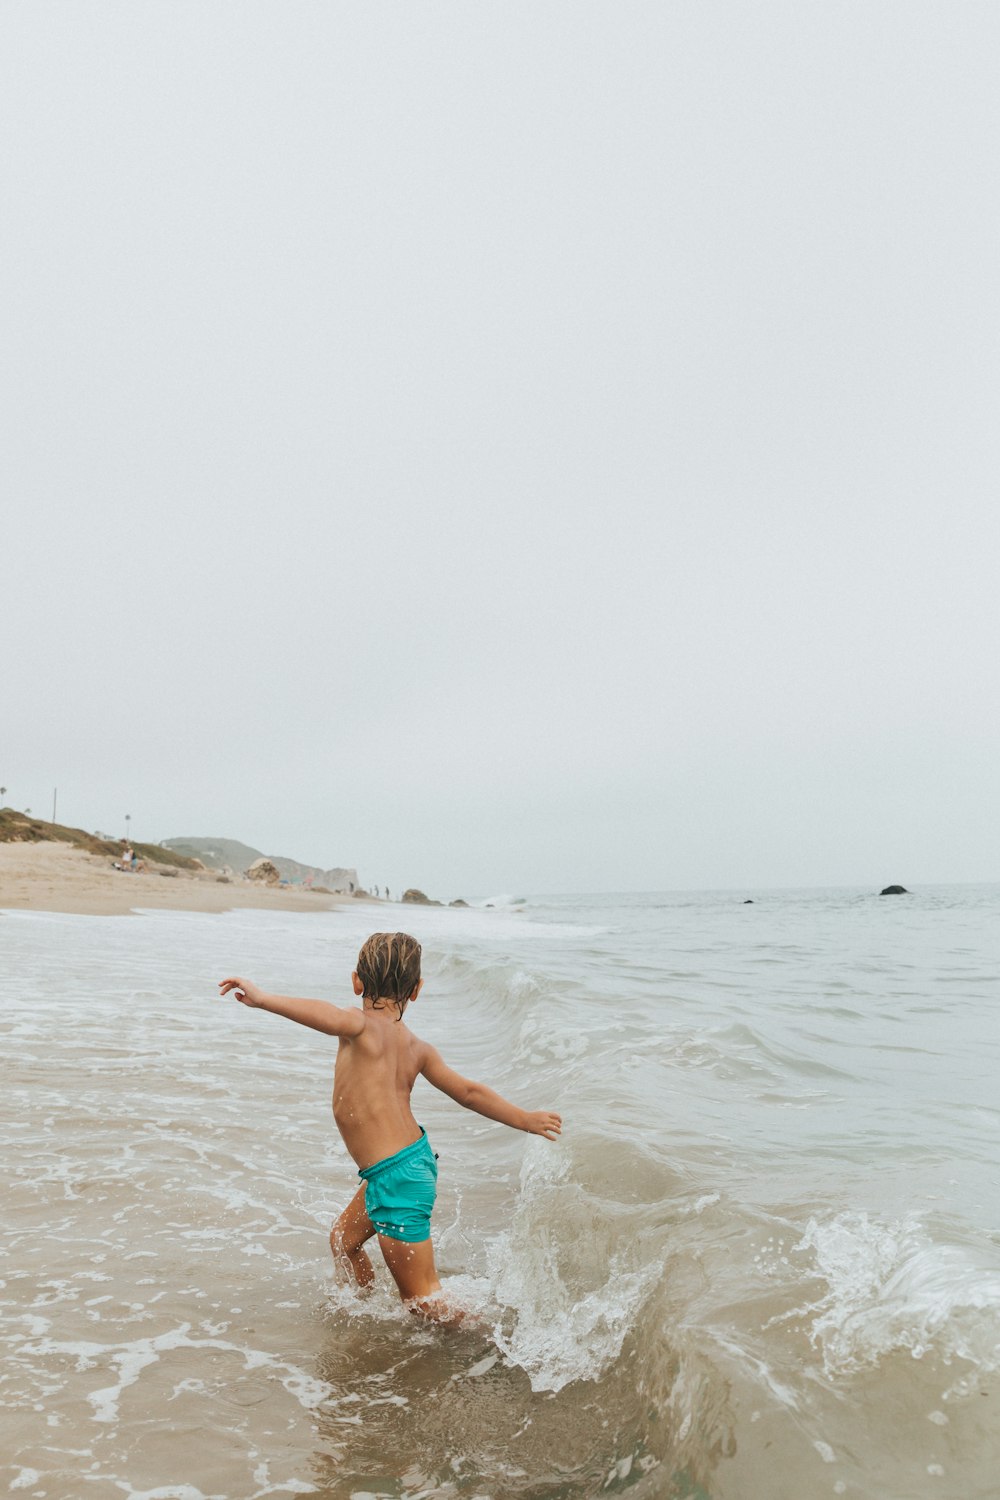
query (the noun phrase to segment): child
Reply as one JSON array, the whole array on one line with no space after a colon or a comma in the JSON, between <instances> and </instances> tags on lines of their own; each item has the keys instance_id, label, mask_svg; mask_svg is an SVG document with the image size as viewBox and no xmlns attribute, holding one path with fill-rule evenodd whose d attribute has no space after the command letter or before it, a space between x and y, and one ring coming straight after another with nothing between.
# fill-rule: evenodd
<instances>
[{"instance_id":1,"label":"child","mask_svg":"<svg viewBox=\"0 0 1000 1500\"><path fill-rule=\"evenodd\" d=\"M409 1309L443 1321L456 1321L454 1312L434 1300L441 1291L430 1236L430 1218L436 1194L437 1163L426 1134L412 1114L410 1094L418 1074L460 1104L498 1122L552 1140L561 1132L561 1116L549 1111L526 1112L484 1085L468 1080L449 1068L435 1049L417 1038L403 1023L403 1014L422 989L420 943L404 933L374 933L362 946L352 981L355 995L362 997L362 1008L343 1009L322 1001L265 994L249 981L235 976L219 982L223 996L232 991L242 1004L265 1009L339 1038L333 1090L333 1117L364 1182L332 1228L330 1241L335 1260L360 1289L371 1287L375 1274L363 1246L374 1234L403 1301Z\"/></svg>"}]
</instances>

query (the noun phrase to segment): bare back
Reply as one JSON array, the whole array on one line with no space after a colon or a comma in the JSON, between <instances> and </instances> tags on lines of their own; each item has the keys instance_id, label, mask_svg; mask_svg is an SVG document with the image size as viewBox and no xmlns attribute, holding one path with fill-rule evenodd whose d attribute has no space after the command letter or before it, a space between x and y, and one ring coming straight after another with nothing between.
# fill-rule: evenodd
<instances>
[{"instance_id":1,"label":"bare back","mask_svg":"<svg viewBox=\"0 0 1000 1500\"><path fill-rule=\"evenodd\" d=\"M333 1088L333 1116L349 1152L359 1168L367 1168L413 1143L421 1133L412 1113L410 1099L413 1084L425 1061L426 1045L413 1035L392 1010L365 1008L363 1029L356 1035L340 1036Z\"/></svg>"}]
</instances>

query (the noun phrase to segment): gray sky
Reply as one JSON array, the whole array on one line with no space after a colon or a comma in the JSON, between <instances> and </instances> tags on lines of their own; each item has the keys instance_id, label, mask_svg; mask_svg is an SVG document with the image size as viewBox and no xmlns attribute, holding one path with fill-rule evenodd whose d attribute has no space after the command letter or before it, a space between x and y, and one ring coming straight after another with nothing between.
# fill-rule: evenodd
<instances>
[{"instance_id":1,"label":"gray sky","mask_svg":"<svg viewBox=\"0 0 1000 1500\"><path fill-rule=\"evenodd\" d=\"M437 894L1000 879L998 626L998 9L990 3L552 4L82 3L8 2L0 10L0 249L3 279L0 778L12 803L71 821L148 838L210 833Z\"/></svg>"}]
</instances>

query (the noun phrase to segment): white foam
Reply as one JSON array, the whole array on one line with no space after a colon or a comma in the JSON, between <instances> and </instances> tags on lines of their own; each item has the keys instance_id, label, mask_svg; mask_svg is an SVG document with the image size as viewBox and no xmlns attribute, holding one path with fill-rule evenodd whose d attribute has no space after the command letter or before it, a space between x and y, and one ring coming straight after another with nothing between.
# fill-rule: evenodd
<instances>
[{"instance_id":1,"label":"white foam","mask_svg":"<svg viewBox=\"0 0 1000 1500\"><path fill-rule=\"evenodd\" d=\"M651 1287L659 1280L659 1266L652 1263L640 1269L627 1269L621 1256L612 1255L603 1284L583 1295L576 1294L563 1280L558 1269L555 1240L559 1216L552 1194L568 1173L568 1157L557 1149L533 1142L526 1148L521 1177L521 1192L510 1233L499 1237L490 1250L492 1294L498 1306L506 1311L493 1328L493 1341L507 1360L525 1370L534 1391L557 1392L575 1380L595 1381L618 1356Z\"/></svg>"},{"instance_id":2,"label":"white foam","mask_svg":"<svg viewBox=\"0 0 1000 1500\"><path fill-rule=\"evenodd\" d=\"M304 1480L293 1478L282 1483L273 1484L267 1483L266 1488L258 1491L255 1500L262 1500L263 1496L282 1493L297 1495L302 1494L315 1494L319 1493L318 1487ZM265 1482L258 1479L258 1483Z\"/></svg>"},{"instance_id":3,"label":"white foam","mask_svg":"<svg viewBox=\"0 0 1000 1500\"><path fill-rule=\"evenodd\" d=\"M139 1491L134 1489L127 1480L115 1480L116 1487L125 1492L129 1500L227 1500L223 1495L207 1495L195 1486L188 1484L158 1486L154 1489Z\"/></svg>"},{"instance_id":4,"label":"white foam","mask_svg":"<svg viewBox=\"0 0 1000 1500\"><path fill-rule=\"evenodd\" d=\"M691 1215L698 1216L707 1208L713 1206L721 1200L721 1193L713 1192L698 1197L694 1202L690 1202L681 1205L678 1211L683 1216Z\"/></svg>"},{"instance_id":5,"label":"white foam","mask_svg":"<svg viewBox=\"0 0 1000 1500\"><path fill-rule=\"evenodd\" d=\"M1000 1271L977 1265L966 1247L934 1241L915 1217L883 1224L863 1213L849 1212L824 1220L812 1219L795 1251L814 1253L816 1273L828 1284L825 1295L801 1311L812 1316L810 1339L822 1352L826 1374L839 1375L874 1364L890 1351L904 1349L917 1359L934 1350L946 1359L963 1358L982 1370L1000 1369Z\"/></svg>"},{"instance_id":6,"label":"white foam","mask_svg":"<svg viewBox=\"0 0 1000 1500\"><path fill-rule=\"evenodd\" d=\"M144 1368L157 1362L162 1353L182 1349L202 1350L209 1349L233 1353L241 1357L247 1370L267 1368L275 1372L284 1388L304 1410L312 1411L334 1397L333 1389L328 1383L313 1377L291 1362L262 1351L217 1338L193 1338L189 1336L190 1324L183 1325L158 1336L114 1344L68 1342L46 1339L25 1346L25 1352L36 1354L63 1353L77 1356L80 1371L103 1361L117 1368L119 1379L115 1384L91 1392L87 1399L94 1408L94 1420L113 1424L118 1420L120 1398L126 1389L137 1382Z\"/></svg>"},{"instance_id":7,"label":"white foam","mask_svg":"<svg viewBox=\"0 0 1000 1500\"><path fill-rule=\"evenodd\" d=\"M90 1393L87 1399L94 1408L95 1420L111 1423L116 1421L118 1416L118 1403L123 1391L137 1381L143 1369L159 1360L159 1352L151 1348L134 1348L112 1356L111 1363L118 1367L119 1377L117 1384Z\"/></svg>"}]
</instances>

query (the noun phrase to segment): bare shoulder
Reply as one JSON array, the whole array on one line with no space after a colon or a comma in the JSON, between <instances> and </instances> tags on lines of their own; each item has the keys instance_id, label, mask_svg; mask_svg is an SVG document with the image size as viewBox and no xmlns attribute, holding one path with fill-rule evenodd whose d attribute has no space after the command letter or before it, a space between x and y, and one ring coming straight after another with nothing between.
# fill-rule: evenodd
<instances>
[{"instance_id":1,"label":"bare shoulder","mask_svg":"<svg viewBox=\"0 0 1000 1500\"><path fill-rule=\"evenodd\" d=\"M408 1045L411 1055L419 1070L423 1065L428 1053L432 1050L428 1044L407 1028L404 1040L404 1045Z\"/></svg>"},{"instance_id":2,"label":"bare shoulder","mask_svg":"<svg viewBox=\"0 0 1000 1500\"><path fill-rule=\"evenodd\" d=\"M346 1022L339 1031L340 1041L346 1045L361 1042L367 1042L371 1034L371 1030L367 1024L367 1018L362 1010L353 1008L346 1008L342 1011Z\"/></svg>"}]
</instances>

